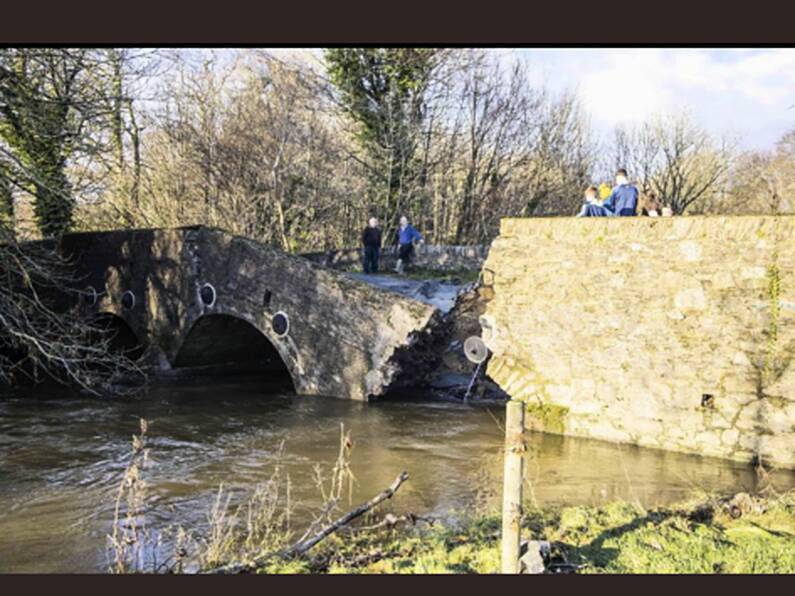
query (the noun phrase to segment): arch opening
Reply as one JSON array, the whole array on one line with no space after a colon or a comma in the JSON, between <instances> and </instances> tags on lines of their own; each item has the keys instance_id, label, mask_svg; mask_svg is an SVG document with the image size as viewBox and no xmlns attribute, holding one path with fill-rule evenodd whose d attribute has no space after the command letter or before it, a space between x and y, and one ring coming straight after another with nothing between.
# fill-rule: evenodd
<instances>
[{"instance_id":1,"label":"arch opening","mask_svg":"<svg viewBox=\"0 0 795 596\"><path fill-rule=\"evenodd\" d=\"M235 316L223 314L207 314L197 319L186 336L174 361L174 366L178 368L191 368L203 374L224 376L231 375L254 375L259 376L275 389L295 392L295 386L291 373L277 350L268 338L252 324Z\"/></svg>"},{"instance_id":2,"label":"arch opening","mask_svg":"<svg viewBox=\"0 0 795 596\"><path fill-rule=\"evenodd\" d=\"M138 360L144 353L145 347L139 340L135 332L125 320L117 315L110 313L100 313L91 319L92 326L99 331L103 339L106 338L109 340L109 348L111 352L125 355L132 360Z\"/></svg>"}]
</instances>

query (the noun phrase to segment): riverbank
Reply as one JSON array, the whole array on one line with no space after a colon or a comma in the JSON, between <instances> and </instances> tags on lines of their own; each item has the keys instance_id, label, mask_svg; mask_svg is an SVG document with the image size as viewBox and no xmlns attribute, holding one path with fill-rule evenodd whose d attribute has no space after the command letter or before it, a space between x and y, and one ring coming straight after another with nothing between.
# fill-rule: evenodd
<instances>
[{"instance_id":1,"label":"riverbank","mask_svg":"<svg viewBox=\"0 0 795 596\"><path fill-rule=\"evenodd\" d=\"M409 471L409 481L365 525L377 524L388 512L398 516L413 512L440 520L432 528L421 522L412 530L402 523L390 536L407 547L413 539L419 552L434 556L429 544L453 542L460 535L478 536L468 529L473 511L488 512L499 506L503 463L502 408L471 407L451 400L431 400L421 395L366 404L345 400L270 394L266 380L237 378L200 378L152 385L144 396L106 401L61 388L57 394L23 393L0 400L0 573L94 573L108 571L107 535L112 531L116 496L139 416L150 422L147 444L152 456L143 471L147 496L143 520L156 547L158 565L173 555L174 528L188 528L200 544L209 535L208 518L222 484L232 510L252 497L260 485L268 484L277 463L290 482L291 538L296 541L321 511L324 501L317 488L315 470L319 463L328 477L339 447L341 422L351 431L354 444L350 467L356 479L350 499L347 489L332 517L336 518L384 490L401 470ZM551 506L600 506L620 500L639 503L649 511L683 501L695 487L710 493L757 492L768 484L753 468L727 461L528 431L526 470L532 489L525 494L546 511ZM341 536L352 552L368 553L367 540L386 545L391 533L381 530ZM795 473L777 469L769 480L781 493L795 489ZM497 546L496 536L488 541L466 539L451 558L471 548L482 554ZM308 552L308 561L328 551L324 540ZM358 565L351 570L374 572L380 569L374 560L372 566ZM381 565L403 565L401 557L387 557ZM152 571L149 547L141 571ZM245 528L246 508L237 519ZM527 532L527 538L555 536Z\"/></svg>"},{"instance_id":2,"label":"riverbank","mask_svg":"<svg viewBox=\"0 0 795 596\"><path fill-rule=\"evenodd\" d=\"M663 508L648 510L627 502L616 502L600 507L575 507L532 509L526 513L523 534L526 539L550 541L551 552L546 562L547 572L614 573L795 573L795 491L780 495L764 497L741 493L732 497L701 496ZM272 564L262 569L266 573L499 573L499 516L493 513L474 515L467 521L454 526L419 522L412 528L398 525L390 529L360 530L333 536L317 547L304 559Z\"/></svg>"}]
</instances>

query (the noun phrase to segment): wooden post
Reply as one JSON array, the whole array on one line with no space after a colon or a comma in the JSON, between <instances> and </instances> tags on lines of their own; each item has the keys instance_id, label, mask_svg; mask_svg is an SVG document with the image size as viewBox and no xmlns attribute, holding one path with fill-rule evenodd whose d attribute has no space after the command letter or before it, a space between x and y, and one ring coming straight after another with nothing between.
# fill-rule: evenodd
<instances>
[{"instance_id":1,"label":"wooden post","mask_svg":"<svg viewBox=\"0 0 795 596\"><path fill-rule=\"evenodd\" d=\"M511 400L506 403L505 434L504 474L504 487L502 517L502 574L515 574L520 572L520 535L522 512L522 497L525 444L524 439L524 421L525 405L522 401Z\"/></svg>"}]
</instances>

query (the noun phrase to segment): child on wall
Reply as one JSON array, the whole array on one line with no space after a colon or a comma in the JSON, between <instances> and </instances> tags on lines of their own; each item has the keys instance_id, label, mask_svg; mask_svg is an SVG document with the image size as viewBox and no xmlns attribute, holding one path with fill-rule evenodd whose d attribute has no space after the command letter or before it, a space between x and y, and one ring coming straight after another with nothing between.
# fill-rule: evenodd
<instances>
[{"instance_id":1,"label":"child on wall","mask_svg":"<svg viewBox=\"0 0 795 596\"><path fill-rule=\"evenodd\" d=\"M600 206L602 205L602 202L598 196L598 189L592 185L587 187L584 193L584 202L580 211L577 215L577 217L585 216L588 210L589 205Z\"/></svg>"},{"instance_id":2,"label":"child on wall","mask_svg":"<svg viewBox=\"0 0 795 596\"><path fill-rule=\"evenodd\" d=\"M637 211L638 191L636 187L629 182L627 171L622 168L616 171L616 186L612 189L611 193L605 201L600 205L589 204L585 206L583 216L611 217L614 216L635 216Z\"/></svg>"}]
</instances>

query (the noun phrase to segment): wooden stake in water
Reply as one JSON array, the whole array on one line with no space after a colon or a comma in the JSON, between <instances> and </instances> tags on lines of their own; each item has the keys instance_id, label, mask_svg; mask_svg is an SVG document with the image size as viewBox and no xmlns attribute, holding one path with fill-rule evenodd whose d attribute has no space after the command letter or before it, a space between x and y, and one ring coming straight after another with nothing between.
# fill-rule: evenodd
<instances>
[{"instance_id":1,"label":"wooden stake in water","mask_svg":"<svg viewBox=\"0 0 795 596\"><path fill-rule=\"evenodd\" d=\"M504 487L502 517L502 574L515 574L520 572L520 535L522 512L522 497L525 444L524 437L524 402L512 400L507 402L506 407L504 471Z\"/></svg>"}]
</instances>

